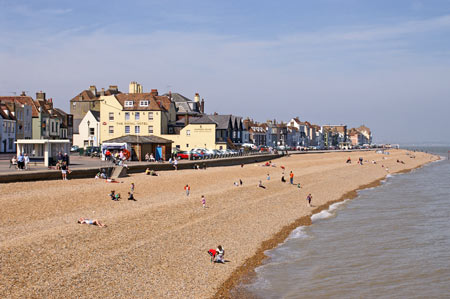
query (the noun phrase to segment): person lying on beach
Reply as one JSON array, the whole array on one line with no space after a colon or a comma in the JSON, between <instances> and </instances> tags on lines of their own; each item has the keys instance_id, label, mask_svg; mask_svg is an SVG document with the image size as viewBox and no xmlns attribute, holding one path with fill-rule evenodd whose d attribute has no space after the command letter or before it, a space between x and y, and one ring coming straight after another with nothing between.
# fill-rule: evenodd
<instances>
[{"instance_id":1,"label":"person lying on beach","mask_svg":"<svg viewBox=\"0 0 450 299\"><path fill-rule=\"evenodd\" d=\"M82 218L82 217L78 219L78 223L81 224L95 225L101 227L106 227L107 225L100 222L99 220L95 219L90 219Z\"/></svg>"},{"instance_id":2,"label":"person lying on beach","mask_svg":"<svg viewBox=\"0 0 450 299\"><path fill-rule=\"evenodd\" d=\"M239 185L239 183L238 182L234 182L234 186L238 187Z\"/></svg>"},{"instance_id":3,"label":"person lying on beach","mask_svg":"<svg viewBox=\"0 0 450 299\"><path fill-rule=\"evenodd\" d=\"M351 164L351 158L349 157L346 162L346 163Z\"/></svg>"},{"instance_id":4,"label":"person lying on beach","mask_svg":"<svg viewBox=\"0 0 450 299\"><path fill-rule=\"evenodd\" d=\"M150 170L148 167L145 172L146 175L154 176L158 176L158 175L154 170Z\"/></svg>"},{"instance_id":5,"label":"person lying on beach","mask_svg":"<svg viewBox=\"0 0 450 299\"><path fill-rule=\"evenodd\" d=\"M261 180L260 179L258 186L259 187L265 189L267 188L263 185Z\"/></svg>"}]
</instances>

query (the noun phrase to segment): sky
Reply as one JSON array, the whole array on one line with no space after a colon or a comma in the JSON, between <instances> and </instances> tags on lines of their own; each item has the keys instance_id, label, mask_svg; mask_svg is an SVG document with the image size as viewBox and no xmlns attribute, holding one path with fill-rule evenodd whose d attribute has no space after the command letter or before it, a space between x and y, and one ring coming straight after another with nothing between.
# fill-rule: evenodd
<instances>
[{"instance_id":1,"label":"sky","mask_svg":"<svg viewBox=\"0 0 450 299\"><path fill-rule=\"evenodd\" d=\"M429 142L450 144L450 0L389 0L239 1L166 1L103 1L99 0L83 1L48 0L38 1L0 0L0 95L8 96L25 91L34 97L42 89L57 107L69 111L69 100L91 85L106 89L110 85L118 85L121 91L127 92L129 83L134 80L143 85L144 92L157 88L159 93L178 92L192 99L197 91L204 100L207 113L234 114L260 121L271 119L288 121L295 116L319 125L344 124L353 127L363 124L372 129L375 142L406 143Z\"/></svg>"}]
</instances>

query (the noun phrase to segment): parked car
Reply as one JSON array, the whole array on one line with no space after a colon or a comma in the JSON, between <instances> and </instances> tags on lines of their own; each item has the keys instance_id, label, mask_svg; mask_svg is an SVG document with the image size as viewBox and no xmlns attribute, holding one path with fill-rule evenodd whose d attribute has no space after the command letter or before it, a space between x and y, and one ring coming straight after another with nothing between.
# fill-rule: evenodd
<instances>
[{"instance_id":1,"label":"parked car","mask_svg":"<svg viewBox=\"0 0 450 299\"><path fill-rule=\"evenodd\" d=\"M73 145L70 150L72 152L78 152L79 150L79 146L75 145Z\"/></svg>"},{"instance_id":2,"label":"parked car","mask_svg":"<svg viewBox=\"0 0 450 299\"><path fill-rule=\"evenodd\" d=\"M189 159L189 152L187 151L179 151L176 156L178 160L179 159Z\"/></svg>"},{"instance_id":3,"label":"parked car","mask_svg":"<svg viewBox=\"0 0 450 299\"><path fill-rule=\"evenodd\" d=\"M201 151L191 150L189 153L191 157L191 159L195 160L199 159L203 159L204 158L204 154Z\"/></svg>"},{"instance_id":4,"label":"parked car","mask_svg":"<svg viewBox=\"0 0 450 299\"><path fill-rule=\"evenodd\" d=\"M96 156L96 154L95 154L96 152L99 156L101 151L100 147L88 146L85 151L84 154L86 156Z\"/></svg>"}]
</instances>

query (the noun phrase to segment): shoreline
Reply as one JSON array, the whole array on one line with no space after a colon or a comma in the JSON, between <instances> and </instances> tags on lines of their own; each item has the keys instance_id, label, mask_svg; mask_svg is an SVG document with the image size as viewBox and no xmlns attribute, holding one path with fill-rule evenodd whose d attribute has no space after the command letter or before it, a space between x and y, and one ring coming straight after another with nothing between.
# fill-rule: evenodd
<instances>
[{"instance_id":1,"label":"shoreline","mask_svg":"<svg viewBox=\"0 0 450 299\"><path fill-rule=\"evenodd\" d=\"M234 293L235 287L266 259L264 252L279 245L297 227L311 224L311 215L326 209L332 204L356 196L358 190L376 186L390 173L412 170L439 158L426 154L417 154L416 159L409 159L407 150L391 151L390 156L367 152L364 160L378 163L345 163L348 157L357 162L362 155L358 153L335 153L324 155L293 155L277 159L271 167L266 167L261 163L252 163L247 166L213 167L203 170L189 170L160 172L158 178L136 173L113 185L95 179L82 179L69 181L25 182L2 185L4 197L0 201L7 213L0 216L0 251L5 267L0 270L0 286L0 293L7 297L20 297L30 293L39 298L51 296L106 297L113 292L118 296L152 298L170 297L175 298L200 298L249 297ZM211 263L205 252L218 244L224 244L230 264L216 265ZM126 201L112 202L107 195L113 190L126 195L132 182L136 184L136 202ZM79 217L96 218L107 224L109 228L103 229L75 224ZM302 183L302 188L280 182L282 175L287 176L291 170L295 173L294 183ZM314 194L313 207L308 207L304 200L308 193ZM206 195L208 209L201 209L200 196ZM193 193L188 197L182 188L189 182ZM241 177L245 185L237 187L233 183ZM265 189L257 188L257 182L264 180ZM398 159L406 161L406 165L396 162ZM173 251L181 246L182 250Z\"/></svg>"},{"instance_id":2,"label":"shoreline","mask_svg":"<svg viewBox=\"0 0 450 299\"><path fill-rule=\"evenodd\" d=\"M431 160L425 163L412 168L400 170L395 172L386 174L383 178L378 179L370 183L361 185L355 189L347 192L338 199L330 201L315 208L310 214L301 217L289 224L285 226L279 231L273 235L270 239L263 241L254 255L249 258L235 270L219 288L212 298L256 298L255 296L242 288L239 287L240 284L250 281L256 274L255 269L262 265L263 261L269 257L265 255L265 251L274 249L284 242L295 229L301 226L310 226L312 223L311 216L327 209L333 204L347 200L353 200L358 196L358 192L366 189L379 187L389 174L404 174L412 172L413 170L421 168L433 162L442 160L443 159L439 156L430 153L431 156L436 156L440 159L435 160Z\"/></svg>"}]
</instances>

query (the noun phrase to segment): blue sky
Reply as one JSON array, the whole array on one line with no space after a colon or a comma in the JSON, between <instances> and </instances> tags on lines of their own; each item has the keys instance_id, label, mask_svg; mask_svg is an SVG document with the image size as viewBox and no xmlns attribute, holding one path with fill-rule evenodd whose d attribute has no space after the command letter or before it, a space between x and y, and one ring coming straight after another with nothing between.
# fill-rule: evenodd
<instances>
[{"instance_id":1,"label":"blue sky","mask_svg":"<svg viewBox=\"0 0 450 299\"><path fill-rule=\"evenodd\" d=\"M94 83L98 88L116 85L125 92L130 81L139 81L147 91L155 87L161 92L178 92L192 98L195 91L205 98L207 112L232 113L262 121L269 119L287 120L295 116L318 124L345 123L352 127L364 124L372 128L377 142L405 142L426 141L449 142L450 112L450 0L370 1L340 0L290 1L11 1L0 0L0 95L7 95L24 90L33 95L43 89L62 108L68 110L68 100Z\"/></svg>"}]
</instances>

